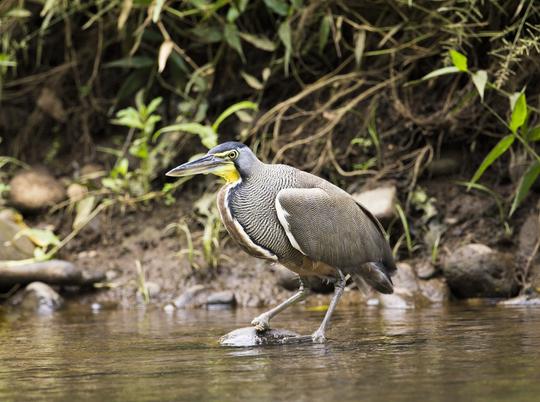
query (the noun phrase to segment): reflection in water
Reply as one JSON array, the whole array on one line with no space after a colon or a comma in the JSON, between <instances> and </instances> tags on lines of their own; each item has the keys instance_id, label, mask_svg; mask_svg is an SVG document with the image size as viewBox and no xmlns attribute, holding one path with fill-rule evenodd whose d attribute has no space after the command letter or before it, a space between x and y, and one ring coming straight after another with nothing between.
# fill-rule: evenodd
<instances>
[{"instance_id":1,"label":"reflection in water","mask_svg":"<svg viewBox=\"0 0 540 402\"><path fill-rule=\"evenodd\" d=\"M374 308L338 310L330 336L332 340L326 345L293 345L239 349L219 347L217 340L224 333L247 324L257 312L247 310L225 311L175 311L172 315L158 309L119 311L73 309L47 316L18 316L0 312L0 400L21 399L61 399L227 401L231 400L286 401L369 401L430 400L444 401L467 400L490 401L537 400L540 393L540 310L453 306L449 309L393 310ZM311 333L320 321L320 312L289 311L273 324L305 334Z\"/></svg>"}]
</instances>

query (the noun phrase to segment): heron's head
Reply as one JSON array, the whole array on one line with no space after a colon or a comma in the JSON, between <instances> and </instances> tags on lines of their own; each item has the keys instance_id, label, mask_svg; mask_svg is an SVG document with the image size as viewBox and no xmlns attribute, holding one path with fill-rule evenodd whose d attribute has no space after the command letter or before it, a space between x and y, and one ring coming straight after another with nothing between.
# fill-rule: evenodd
<instances>
[{"instance_id":1,"label":"heron's head","mask_svg":"<svg viewBox=\"0 0 540 402\"><path fill-rule=\"evenodd\" d=\"M183 164L166 173L167 176L179 177L200 174L207 174L211 173L223 178L228 182L236 182L243 176L249 175L255 164L260 162L250 148L241 143L232 141L223 143L211 149L202 157L192 161Z\"/></svg>"}]
</instances>

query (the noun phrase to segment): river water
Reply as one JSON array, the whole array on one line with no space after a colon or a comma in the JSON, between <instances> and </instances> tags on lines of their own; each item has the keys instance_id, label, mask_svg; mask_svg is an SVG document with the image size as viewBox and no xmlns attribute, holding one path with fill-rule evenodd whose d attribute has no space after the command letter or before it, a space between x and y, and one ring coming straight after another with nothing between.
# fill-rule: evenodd
<instances>
[{"instance_id":1,"label":"river water","mask_svg":"<svg viewBox=\"0 0 540 402\"><path fill-rule=\"evenodd\" d=\"M260 311L247 309L212 311L179 311L169 314L159 309L92 311L88 307L69 308L62 312L39 316L0 312L0 401L30 400L167 401L285 401L540 401L540 308L518 308L454 306L447 308L409 310L339 307L325 345L294 345L248 348L230 348L219 346L218 337L231 330L244 326ZM307 334L316 328L323 313L307 310L300 306L283 314L273 322L274 326Z\"/></svg>"}]
</instances>

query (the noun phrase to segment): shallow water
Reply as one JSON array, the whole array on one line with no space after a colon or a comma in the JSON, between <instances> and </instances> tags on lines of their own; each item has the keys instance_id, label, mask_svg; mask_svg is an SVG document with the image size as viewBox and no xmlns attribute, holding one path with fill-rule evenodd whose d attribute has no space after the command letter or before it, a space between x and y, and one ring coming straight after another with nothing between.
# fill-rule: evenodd
<instances>
[{"instance_id":1,"label":"shallow water","mask_svg":"<svg viewBox=\"0 0 540 402\"><path fill-rule=\"evenodd\" d=\"M260 311L240 309L229 311L180 311L170 314L158 309L141 310L91 311L86 308L73 308L48 316L28 316L0 313L0 400L113 400L252 401L457 401L540 401L540 309L453 306L447 309L439 308L412 311L338 307L327 345L292 345L241 349L218 346L217 339L228 331L245 325ZM323 313L298 308L285 313L273 322L274 326L308 333L315 329Z\"/></svg>"}]
</instances>

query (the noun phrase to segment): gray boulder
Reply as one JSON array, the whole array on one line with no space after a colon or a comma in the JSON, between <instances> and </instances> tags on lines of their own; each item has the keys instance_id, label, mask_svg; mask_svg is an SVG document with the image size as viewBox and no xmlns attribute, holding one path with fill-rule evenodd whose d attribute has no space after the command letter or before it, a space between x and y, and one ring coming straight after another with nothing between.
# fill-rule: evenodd
<instances>
[{"instance_id":1,"label":"gray boulder","mask_svg":"<svg viewBox=\"0 0 540 402\"><path fill-rule=\"evenodd\" d=\"M460 298L485 297L509 297L515 295L519 288L516 278L514 257L509 254L499 252L481 244L468 244L457 249L448 257L443 266L443 274L453 294Z\"/></svg>"}]
</instances>

